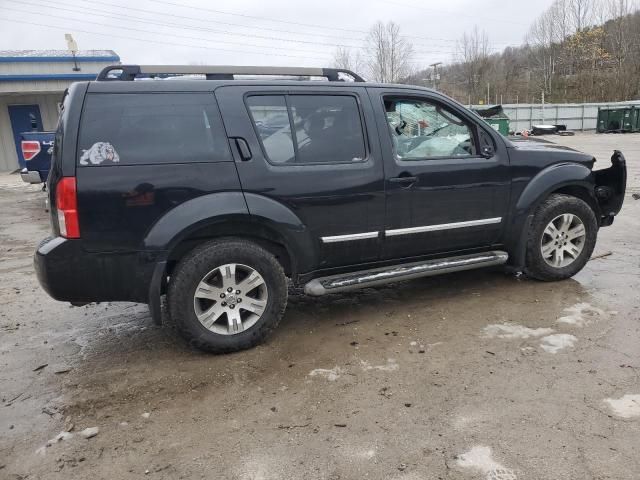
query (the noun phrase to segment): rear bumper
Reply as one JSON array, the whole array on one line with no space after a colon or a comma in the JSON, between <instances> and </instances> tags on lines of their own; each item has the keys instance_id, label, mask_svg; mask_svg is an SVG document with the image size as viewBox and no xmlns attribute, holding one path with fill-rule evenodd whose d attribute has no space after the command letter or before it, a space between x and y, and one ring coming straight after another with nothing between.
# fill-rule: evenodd
<instances>
[{"instance_id":1,"label":"rear bumper","mask_svg":"<svg viewBox=\"0 0 640 480\"><path fill-rule=\"evenodd\" d=\"M30 171L25 168L20 171L21 178L25 183L34 184L38 184L43 182L39 171Z\"/></svg>"},{"instance_id":2,"label":"rear bumper","mask_svg":"<svg viewBox=\"0 0 640 480\"><path fill-rule=\"evenodd\" d=\"M34 255L34 265L38 279L43 289L55 300L77 303L112 301L123 301L148 302L150 284L156 262L151 260L150 255L139 252L107 253L84 251L81 240L71 240L60 237L48 237L41 242Z\"/></svg>"}]
</instances>

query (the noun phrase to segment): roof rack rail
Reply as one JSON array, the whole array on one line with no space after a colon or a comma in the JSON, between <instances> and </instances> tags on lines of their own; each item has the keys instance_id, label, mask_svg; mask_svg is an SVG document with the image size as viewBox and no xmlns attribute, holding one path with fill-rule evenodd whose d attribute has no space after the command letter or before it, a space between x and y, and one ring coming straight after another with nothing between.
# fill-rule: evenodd
<instances>
[{"instance_id":1,"label":"roof rack rail","mask_svg":"<svg viewBox=\"0 0 640 480\"><path fill-rule=\"evenodd\" d=\"M190 65L113 65L104 68L97 76L97 81L132 81L138 78L168 78L183 75L204 75L207 80L233 80L235 75L299 76L313 76L324 77L331 81L344 81L340 74L348 75L356 82L365 82L363 78L350 70L334 68L286 67L238 66L212 66Z\"/></svg>"}]
</instances>

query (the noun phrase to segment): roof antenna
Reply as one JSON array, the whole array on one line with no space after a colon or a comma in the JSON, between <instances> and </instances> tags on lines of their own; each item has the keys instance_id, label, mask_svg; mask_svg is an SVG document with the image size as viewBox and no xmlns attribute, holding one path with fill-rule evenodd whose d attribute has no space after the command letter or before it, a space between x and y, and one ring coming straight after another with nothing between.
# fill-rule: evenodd
<instances>
[{"instance_id":1,"label":"roof antenna","mask_svg":"<svg viewBox=\"0 0 640 480\"><path fill-rule=\"evenodd\" d=\"M72 35L67 33L66 35L65 33L65 39L67 44L68 50L70 50L73 58L74 64L73 71L78 72L76 71L80 71L80 69L77 62L76 55L78 48L76 41L73 39Z\"/></svg>"}]
</instances>

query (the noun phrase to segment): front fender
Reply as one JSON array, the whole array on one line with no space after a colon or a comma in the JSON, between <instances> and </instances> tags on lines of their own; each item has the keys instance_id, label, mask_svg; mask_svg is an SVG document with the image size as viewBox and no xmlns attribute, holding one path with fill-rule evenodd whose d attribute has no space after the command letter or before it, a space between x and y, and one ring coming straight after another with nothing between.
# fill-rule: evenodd
<instances>
[{"instance_id":1,"label":"front fender","mask_svg":"<svg viewBox=\"0 0 640 480\"><path fill-rule=\"evenodd\" d=\"M570 186L583 188L595 200L593 175L591 169L583 165L575 163L561 163L552 165L542 170L531 179L521 193L516 202L511 216L505 243L510 255L509 263L516 268L522 268L525 262L526 246L528 240L529 230L535 209L551 193L564 187Z\"/></svg>"}]
</instances>

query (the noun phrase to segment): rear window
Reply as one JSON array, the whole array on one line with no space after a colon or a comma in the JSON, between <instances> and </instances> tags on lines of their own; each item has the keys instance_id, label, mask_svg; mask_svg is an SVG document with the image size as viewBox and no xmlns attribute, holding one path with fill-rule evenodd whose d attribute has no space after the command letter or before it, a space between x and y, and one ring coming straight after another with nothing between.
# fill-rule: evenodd
<instances>
[{"instance_id":1,"label":"rear window","mask_svg":"<svg viewBox=\"0 0 640 480\"><path fill-rule=\"evenodd\" d=\"M78 157L80 166L112 165L116 164L127 165L228 161L232 159L215 100L211 94L164 94L149 93L145 94L89 94L86 99L81 122Z\"/></svg>"},{"instance_id":2,"label":"rear window","mask_svg":"<svg viewBox=\"0 0 640 480\"><path fill-rule=\"evenodd\" d=\"M365 141L360 112L356 98L350 95L299 95L259 95L247 97L247 102L254 124L268 158L273 164L294 164L345 163L362 161L366 158Z\"/></svg>"}]
</instances>

